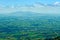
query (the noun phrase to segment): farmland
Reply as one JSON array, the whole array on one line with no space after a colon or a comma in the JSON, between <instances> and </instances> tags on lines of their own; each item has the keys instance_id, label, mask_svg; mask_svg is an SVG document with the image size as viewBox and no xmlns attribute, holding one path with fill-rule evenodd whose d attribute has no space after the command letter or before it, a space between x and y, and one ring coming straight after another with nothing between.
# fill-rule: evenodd
<instances>
[{"instance_id":1,"label":"farmland","mask_svg":"<svg viewBox=\"0 0 60 40\"><path fill-rule=\"evenodd\" d=\"M56 15L48 15L36 13L30 12L17 12L15 13L14 13L6 15L1 14L0 17L0 40L50 40L48 39L56 40L54 38L58 37L59 35L60 37L60 18L59 20L60 16Z\"/></svg>"}]
</instances>

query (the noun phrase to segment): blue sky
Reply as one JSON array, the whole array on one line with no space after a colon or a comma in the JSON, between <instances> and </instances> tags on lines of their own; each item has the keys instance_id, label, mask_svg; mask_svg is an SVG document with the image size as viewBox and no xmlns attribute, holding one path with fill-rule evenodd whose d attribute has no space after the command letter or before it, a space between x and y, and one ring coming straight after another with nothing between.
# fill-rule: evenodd
<instances>
[{"instance_id":1,"label":"blue sky","mask_svg":"<svg viewBox=\"0 0 60 40\"><path fill-rule=\"evenodd\" d=\"M60 2L60 0L0 0L0 4L6 5L10 5L15 4L16 5L17 4L21 4L19 5L24 4L24 5L27 4L29 5L37 2L43 3L44 5L44 3L51 4L55 2Z\"/></svg>"},{"instance_id":2,"label":"blue sky","mask_svg":"<svg viewBox=\"0 0 60 40\"><path fill-rule=\"evenodd\" d=\"M31 11L32 12L33 11L33 12L37 12L37 13L60 13L59 9L60 10L60 0L0 0L0 13L10 13L10 12L16 12L16 11ZM42 4L44 4L42 5ZM53 5L51 6L51 5ZM34 10L34 11L33 10Z\"/></svg>"}]
</instances>

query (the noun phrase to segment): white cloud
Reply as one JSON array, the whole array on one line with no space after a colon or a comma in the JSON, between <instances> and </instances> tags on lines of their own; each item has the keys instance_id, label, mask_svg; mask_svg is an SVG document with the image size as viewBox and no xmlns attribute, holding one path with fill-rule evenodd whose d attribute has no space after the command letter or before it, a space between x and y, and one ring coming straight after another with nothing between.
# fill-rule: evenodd
<instances>
[{"instance_id":1,"label":"white cloud","mask_svg":"<svg viewBox=\"0 0 60 40\"><path fill-rule=\"evenodd\" d=\"M54 5L60 5L60 2L55 2Z\"/></svg>"},{"instance_id":2,"label":"white cloud","mask_svg":"<svg viewBox=\"0 0 60 40\"><path fill-rule=\"evenodd\" d=\"M30 7L26 6L15 7L14 5L7 8L3 8L5 7L1 8L0 6L1 10L0 8L0 13L10 13L20 11L26 12L27 11L39 13L60 13L60 7L52 7L46 6L39 4L32 4L34 5Z\"/></svg>"},{"instance_id":3,"label":"white cloud","mask_svg":"<svg viewBox=\"0 0 60 40\"><path fill-rule=\"evenodd\" d=\"M32 5L35 7L44 7L44 5L40 3L36 3Z\"/></svg>"}]
</instances>

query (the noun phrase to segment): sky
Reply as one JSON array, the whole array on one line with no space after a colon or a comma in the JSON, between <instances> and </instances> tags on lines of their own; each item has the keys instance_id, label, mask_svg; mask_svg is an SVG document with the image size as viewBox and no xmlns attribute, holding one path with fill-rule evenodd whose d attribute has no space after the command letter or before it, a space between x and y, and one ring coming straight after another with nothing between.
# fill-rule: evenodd
<instances>
[{"instance_id":1,"label":"sky","mask_svg":"<svg viewBox=\"0 0 60 40\"><path fill-rule=\"evenodd\" d=\"M60 0L0 0L0 13L8 13L20 11L26 12L27 11L39 13L56 13L54 14L59 13L60 13L59 9L60 11Z\"/></svg>"}]
</instances>

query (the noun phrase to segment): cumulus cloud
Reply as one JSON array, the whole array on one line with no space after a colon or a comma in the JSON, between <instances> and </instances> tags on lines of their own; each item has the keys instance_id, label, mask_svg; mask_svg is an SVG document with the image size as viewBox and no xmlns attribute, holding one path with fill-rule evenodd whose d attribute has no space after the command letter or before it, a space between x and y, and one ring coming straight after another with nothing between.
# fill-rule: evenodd
<instances>
[{"instance_id":1,"label":"cumulus cloud","mask_svg":"<svg viewBox=\"0 0 60 40\"><path fill-rule=\"evenodd\" d=\"M60 5L60 2L55 2L54 5Z\"/></svg>"}]
</instances>

